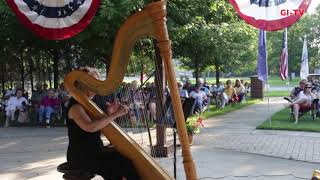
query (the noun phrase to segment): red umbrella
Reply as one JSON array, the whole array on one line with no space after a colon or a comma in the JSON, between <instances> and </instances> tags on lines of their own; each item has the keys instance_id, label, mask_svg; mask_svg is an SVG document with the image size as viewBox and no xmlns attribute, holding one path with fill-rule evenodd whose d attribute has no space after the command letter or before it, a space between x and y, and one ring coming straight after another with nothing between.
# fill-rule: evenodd
<instances>
[{"instance_id":1,"label":"red umbrella","mask_svg":"<svg viewBox=\"0 0 320 180\"><path fill-rule=\"evenodd\" d=\"M244 21L253 26L257 28L269 31L273 31L283 29L289 27L302 17L302 16L307 10L312 0L230 0L230 2L234 7L237 12Z\"/></svg>"},{"instance_id":2,"label":"red umbrella","mask_svg":"<svg viewBox=\"0 0 320 180\"><path fill-rule=\"evenodd\" d=\"M47 0L43 1L39 0L6 0L8 4L22 23L25 26L33 32L43 38L53 40L60 40L69 38L79 33L84 30L91 21L95 14L100 4L100 0Z\"/></svg>"}]
</instances>

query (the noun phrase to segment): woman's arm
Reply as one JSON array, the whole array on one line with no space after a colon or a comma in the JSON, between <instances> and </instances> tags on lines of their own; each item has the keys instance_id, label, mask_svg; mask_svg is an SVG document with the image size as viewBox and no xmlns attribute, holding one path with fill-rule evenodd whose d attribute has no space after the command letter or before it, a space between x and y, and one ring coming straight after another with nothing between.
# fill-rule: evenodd
<instances>
[{"instance_id":1,"label":"woman's arm","mask_svg":"<svg viewBox=\"0 0 320 180\"><path fill-rule=\"evenodd\" d=\"M124 106L120 106L118 110L112 114L105 117L101 119L97 120L92 120L84 109L80 104L74 104L70 109L68 114L70 118L74 120L79 127L85 131L90 132L94 132L98 131L102 129L109 124L109 123L117 118L122 116L128 113L128 111Z\"/></svg>"},{"instance_id":2,"label":"woman's arm","mask_svg":"<svg viewBox=\"0 0 320 180\"><path fill-rule=\"evenodd\" d=\"M308 99L303 96L301 97L298 98L298 99L291 103L292 105L295 104L305 104L306 103Z\"/></svg>"},{"instance_id":3,"label":"woman's arm","mask_svg":"<svg viewBox=\"0 0 320 180\"><path fill-rule=\"evenodd\" d=\"M233 95L236 96L238 95L234 87L233 89L232 87L233 91Z\"/></svg>"}]
</instances>

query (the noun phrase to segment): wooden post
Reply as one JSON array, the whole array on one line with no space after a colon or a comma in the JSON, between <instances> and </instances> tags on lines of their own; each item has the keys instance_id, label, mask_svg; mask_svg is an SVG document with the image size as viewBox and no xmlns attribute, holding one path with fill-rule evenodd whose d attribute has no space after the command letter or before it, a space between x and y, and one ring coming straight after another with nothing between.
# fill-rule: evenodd
<instances>
[{"instance_id":1,"label":"wooden post","mask_svg":"<svg viewBox=\"0 0 320 180\"><path fill-rule=\"evenodd\" d=\"M154 40L155 54L155 67L156 71L155 76L156 92L156 96L157 100L156 105L157 109L156 114L156 138L157 144L151 148L151 155L154 157L167 157L171 154L173 153L173 145L168 145L167 143L166 132L167 128L165 122L164 123L165 117L165 111L164 107L165 101L165 86L166 88L165 79L165 75L162 58L161 57L159 48L158 48L156 40Z\"/></svg>"}]
</instances>

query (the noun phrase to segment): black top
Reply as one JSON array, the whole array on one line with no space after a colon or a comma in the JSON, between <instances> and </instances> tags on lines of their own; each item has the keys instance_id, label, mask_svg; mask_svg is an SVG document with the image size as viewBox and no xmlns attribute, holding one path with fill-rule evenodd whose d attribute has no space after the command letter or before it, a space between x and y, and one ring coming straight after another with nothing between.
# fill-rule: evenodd
<instances>
[{"instance_id":1,"label":"black top","mask_svg":"<svg viewBox=\"0 0 320 180\"><path fill-rule=\"evenodd\" d=\"M66 122L68 130L69 143L67 153L67 161L73 164L77 164L81 163L88 162L88 160L93 159L103 150L103 143L100 137L100 131L98 131L93 133L87 132L82 129L75 123L73 119L68 118L68 113L70 109L73 105L77 104L78 102L72 98L73 99L70 99L69 105L67 109L67 115Z\"/></svg>"},{"instance_id":2,"label":"black top","mask_svg":"<svg viewBox=\"0 0 320 180\"><path fill-rule=\"evenodd\" d=\"M301 91L303 91L303 89L302 89L298 86L299 87L295 87L294 90L293 94L296 98L298 96Z\"/></svg>"}]
</instances>

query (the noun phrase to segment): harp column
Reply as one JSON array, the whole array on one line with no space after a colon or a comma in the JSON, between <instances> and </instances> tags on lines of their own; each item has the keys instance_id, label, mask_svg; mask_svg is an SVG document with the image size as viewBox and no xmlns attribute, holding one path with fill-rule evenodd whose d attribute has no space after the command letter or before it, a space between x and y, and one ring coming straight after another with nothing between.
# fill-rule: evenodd
<instances>
[{"instance_id":1,"label":"harp column","mask_svg":"<svg viewBox=\"0 0 320 180\"><path fill-rule=\"evenodd\" d=\"M152 147L152 156L155 157L167 157L171 154L172 154L174 149L173 144L168 144L167 139L167 133L166 135L167 126L165 120L166 120L165 116L166 112L165 101L165 93L166 83L164 67L161 55L156 40L154 40L155 54L155 59L156 57L155 64L156 70L155 76L156 90L156 94L157 100L156 105L157 109L156 114L156 141L157 141L156 145Z\"/></svg>"},{"instance_id":2,"label":"harp column","mask_svg":"<svg viewBox=\"0 0 320 180\"><path fill-rule=\"evenodd\" d=\"M156 6L151 5L147 8L150 15L155 21L155 37L157 40L162 60L163 60L165 69L166 76L170 90L172 101L175 105L173 107L174 114L176 119L179 138L182 148L183 162L187 180L193 180L197 179L196 171L194 162L190 151L184 117L180 96L178 90L174 68L173 69L172 57L171 42L169 38L166 23L166 7L165 2L162 7L164 9L160 9Z\"/></svg>"}]
</instances>

